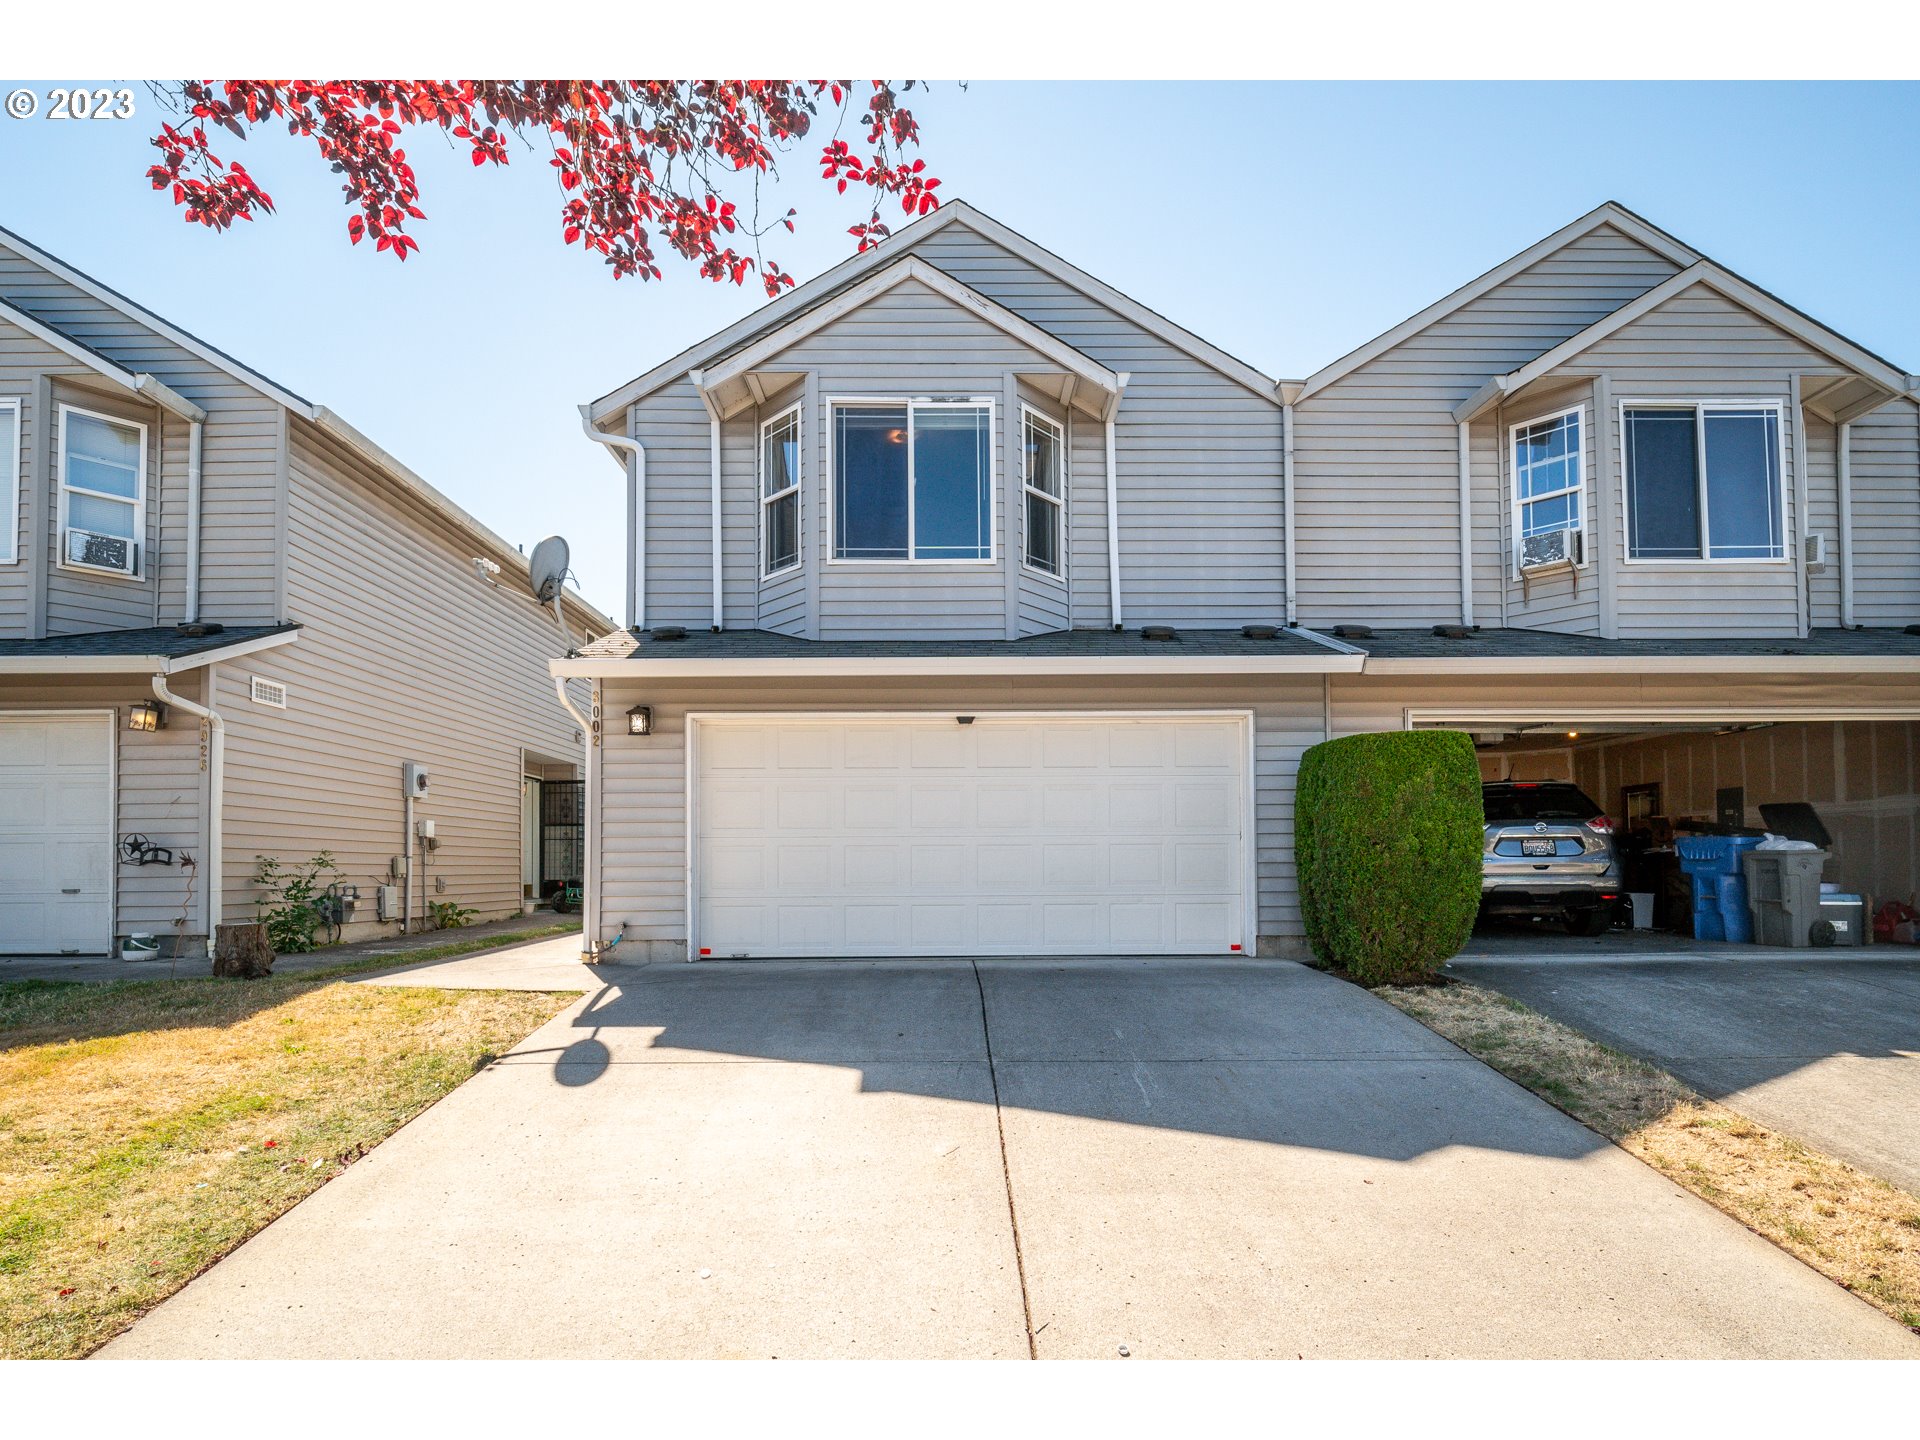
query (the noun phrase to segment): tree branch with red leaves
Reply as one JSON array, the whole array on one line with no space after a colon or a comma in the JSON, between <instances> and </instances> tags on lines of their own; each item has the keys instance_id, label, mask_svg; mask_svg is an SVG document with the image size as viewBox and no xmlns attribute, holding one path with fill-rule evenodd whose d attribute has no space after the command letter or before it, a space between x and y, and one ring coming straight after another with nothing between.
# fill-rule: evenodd
<instances>
[{"instance_id":1,"label":"tree branch with red leaves","mask_svg":"<svg viewBox=\"0 0 1920 1440\"><path fill-rule=\"evenodd\" d=\"M508 139L545 148L560 191L563 239L602 256L618 277L662 278L656 245L694 264L703 278L740 284L757 272L769 297L795 282L761 251L761 238L778 226L793 231L796 210L762 226L757 201L760 177L777 175L780 158L795 152L823 119L835 122L818 155L823 177L841 192L865 186L870 213L848 230L863 251L890 233L881 216L893 201L909 219L936 209L939 181L903 152L919 146L919 126L900 100L917 82L699 80L439 81L188 80L151 86L178 116L151 141L163 158L147 172L155 190L169 191L187 221L220 230L275 210L272 199L243 164L216 155L213 137L222 130L243 141L260 125L283 125L342 177L349 239L403 259L421 247L408 225L425 219L417 174L402 143L410 131L438 131L448 143L466 147L474 166L509 164ZM865 139L858 149L838 133L856 114ZM745 181L753 192L746 215L727 191Z\"/></svg>"}]
</instances>

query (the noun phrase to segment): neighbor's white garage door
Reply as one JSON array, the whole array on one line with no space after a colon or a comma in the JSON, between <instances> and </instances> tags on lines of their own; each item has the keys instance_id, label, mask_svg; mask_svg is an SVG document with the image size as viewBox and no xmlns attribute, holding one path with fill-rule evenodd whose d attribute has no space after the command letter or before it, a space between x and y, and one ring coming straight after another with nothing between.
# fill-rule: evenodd
<instances>
[{"instance_id":1,"label":"neighbor's white garage door","mask_svg":"<svg viewBox=\"0 0 1920 1440\"><path fill-rule=\"evenodd\" d=\"M1248 740L1242 717L1164 718L979 717L966 726L947 715L923 719L697 718L694 732L693 885L696 946L712 956L1222 953L1246 944Z\"/></svg>"},{"instance_id":2,"label":"neighbor's white garage door","mask_svg":"<svg viewBox=\"0 0 1920 1440\"><path fill-rule=\"evenodd\" d=\"M109 715L0 717L0 954L107 953L112 947L113 723Z\"/></svg>"}]
</instances>

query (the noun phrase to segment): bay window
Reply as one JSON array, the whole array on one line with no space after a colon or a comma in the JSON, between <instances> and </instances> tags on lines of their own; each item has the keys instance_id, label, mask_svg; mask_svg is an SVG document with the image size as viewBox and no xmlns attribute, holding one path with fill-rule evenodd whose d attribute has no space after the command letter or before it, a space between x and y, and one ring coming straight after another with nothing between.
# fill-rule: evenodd
<instances>
[{"instance_id":1,"label":"bay window","mask_svg":"<svg viewBox=\"0 0 1920 1440\"><path fill-rule=\"evenodd\" d=\"M993 560L992 402L902 400L878 402L840 402L832 405L835 559L842 561L986 562Z\"/></svg>"},{"instance_id":2,"label":"bay window","mask_svg":"<svg viewBox=\"0 0 1920 1440\"><path fill-rule=\"evenodd\" d=\"M63 564L71 567L136 576L139 571L139 544L144 524L146 426L63 405L59 415L59 490Z\"/></svg>"},{"instance_id":3,"label":"bay window","mask_svg":"<svg viewBox=\"0 0 1920 1440\"><path fill-rule=\"evenodd\" d=\"M1064 435L1060 426L1038 412L1022 407L1022 473L1025 520L1023 562L1028 567L1058 579L1064 572Z\"/></svg>"},{"instance_id":4,"label":"bay window","mask_svg":"<svg viewBox=\"0 0 1920 1440\"><path fill-rule=\"evenodd\" d=\"M1674 404L1629 402L1622 407L1629 560L1767 561L1785 559L1779 403L1775 402L1706 402Z\"/></svg>"},{"instance_id":5,"label":"bay window","mask_svg":"<svg viewBox=\"0 0 1920 1440\"><path fill-rule=\"evenodd\" d=\"M767 578L800 564L801 444L800 409L796 406L765 422L761 428L760 467L762 578Z\"/></svg>"}]
</instances>

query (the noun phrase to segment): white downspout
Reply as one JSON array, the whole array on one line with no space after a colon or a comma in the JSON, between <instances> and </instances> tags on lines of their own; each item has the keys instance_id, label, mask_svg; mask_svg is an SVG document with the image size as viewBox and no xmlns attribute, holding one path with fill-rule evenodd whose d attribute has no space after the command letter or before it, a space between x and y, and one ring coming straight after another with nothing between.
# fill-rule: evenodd
<instances>
[{"instance_id":1,"label":"white downspout","mask_svg":"<svg viewBox=\"0 0 1920 1440\"><path fill-rule=\"evenodd\" d=\"M584 839L582 861L582 960L591 960L597 954L601 907L598 880L598 778L601 735L598 723L581 714L568 693L566 678L555 676L555 686L560 703L580 727L586 742L586 771L583 779Z\"/></svg>"},{"instance_id":2,"label":"white downspout","mask_svg":"<svg viewBox=\"0 0 1920 1440\"><path fill-rule=\"evenodd\" d=\"M1836 459L1839 523L1839 565L1841 624L1846 630L1855 627L1854 569L1850 442L1851 422L1842 422L1836 428Z\"/></svg>"},{"instance_id":3,"label":"white downspout","mask_svg":"<svg viewBox=\"0 0 1920 1440\"><path fill-rule=\"evenodd\" d=\"M644 445L636 439L599 432L591 422L589 406L578 406L584 431L589 438L613 451L626 450L630 458L621 462L627 477L628 545L626 576L628 630L637 632L646 628L644 590L646 531L646 451Z\"/></svg>"},{"instance_id":4,"label":"white downspout","mask_svg":"<svg viewBox=\"0 0 1920 1440\"><path fill-rule=\"evenodd\" d=\"M205 721L209 728L209 795L208 842L204 875L208 951L211 955L218 926L222 923L223 865L224 721L214 709L177 696L170 690L164 672L152 676L152 690L159 700Z\"/></svg>"},{"instance_id":5,"label":"white downspout","mask_svg":"<svg viewBox=\"0 0 1920 1440\"><path fill-rule=\"evenodd\" d=\"M1295 422L1294 401L1284 397L1289 391L1283 386L1283 543L1285 624L1290 628L1298 624L1296 557Z\"/></svg>"},{"instance_id":6,"label":"white downspout","mask_svg":"<svg viewBox=\"0 0 1920 1440\"><path fill-rule=\"evenodd\" d=\"M1470 421L1463 421L1458 424L1459 549L1461 613L1463 626L1473 626L1473 580L1472 571Z\"/></svg>"},{"instance_id":7,"label":"white downspout","mask_svg":"<svg viewBox=\"0 0 1920 1440\"><path fill-rule=\"evenodd\" d=\"M1109 563L1110 622L1116 632L1125 627L1121 583L1115 417L1128 376L1120 374L1121 391L1111 397L1106 407L1104 429L1108 557Z\"/></svg>"},{"instance_id":8,"label":"white downspout","mask_svg":"<svg viewBox=\"0 0 1920 1440\"><path fill-rule=\"evenodd\" d=\"M712 581L712 630L718 632L724 629L723 597L722 510L722 431L721 416L703 382L704 370L689 371L689 378L694 385L709 416L710 442L710 482Z\"/></svg>"}]
</instances>

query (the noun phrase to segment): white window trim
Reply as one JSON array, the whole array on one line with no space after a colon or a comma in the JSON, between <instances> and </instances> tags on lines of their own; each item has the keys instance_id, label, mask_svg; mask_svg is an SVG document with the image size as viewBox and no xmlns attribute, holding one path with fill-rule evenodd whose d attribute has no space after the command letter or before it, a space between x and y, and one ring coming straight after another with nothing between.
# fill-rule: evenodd
<instances>
[{"instance_id":1,"label":"white window trim","mask_svg":"<svg viewBox=\"0 0 1920 1440\"><path fill-rule=\"evenodd\" d=\"M1571 492L1578 497L1580 520L1579 527L1581 560L1574 569L1587 570L1591 563L1591 548L1588 541L1591 518L1591 501L1585 456L1590 434L1585 403L1537 415L1508 426L1505 462L1510 503L1510 579L1517 581L1523 576L1519 563L1523 544L1522 519L1524 505ZM1579 424L1579 442L1574 452L1576 483L1568 489L1522 500L1519 491L1519 467L1516 449L1517 436L1523 430L1558 421L1569 415L1577 416Z\"/></svg>"},{"instance_id":2,"label":"white window trim","mask_svg":"<svg viewBox=\"0 0 1920 1440\"><path fill-rule=\"evenodd\" d=\"M1648 397L1619 399L1618 403L1619 468L1622 510L1621 554L1624 565L1673 569L1734 566L1785 567L1794 564L1796 520L1789 507L1789 461L1783 417L1788 402L1778 397L1753 399ZM1696 416L1696 457L1702 551L1710 547L1710 516L1707 498L1704 415L1714 410L1765 410L1772 413L1779 464L1777 476L1782 552L1778 557L1736 557L1716 558L1706 554L1694 557L1635 557L1632 553L1632 486L1627 448L1627 411L1651 409L1692 410Z\"/></svg>"},{"instance_id":3,"label":"white window trim","mask_svg":"<svg viewBox=\"0 0 1920 1440\"><path fill-rule=\"evenodd\" d=\"M997 404L994 397L838 395L825 397L826 463L825 483L830 526L827 565L838 567L892 567L909 566L980 569L998 566L999 489ZM988 527L989 555L982 559L919 559L913 557L913 507L912 412L916 409L986 409L989 429ZM834 409L852 407L906 407L908 411L908 556L900 559L844 558L838 557L837 459L834 448L835 427L833 421Z\"/></svg>"},{"instance_id":4,"label":"white window trim","mask_svg":"<svg viewBox=\"0 0 1920 1440\"><path fill-rule=\"evenodd\" d=\"M806 556L804 480L806 476L804 402L796 401L763 421L759 427L755 471L756 493L759 497L758 516L758 544L760 578L762 582L803 571ZM770 497L764 491L766 443L768 432L789 418L793 418L796 435L797 472L791 486ZM772 503L795 494L796 526L796 559L776 570L767 570L767 516Z\"/></svg>"},{"instance_id":5,"label":"white window trim","mask_svg":"<svg viewBox=\"0 0 1920 1440\"><path fill-rule=\"evenodd\" d=\"M125 583L145 583L147 577L147 524L149 427L143 422L62 402L59 406L55 460L58 501L57 567L94 578ZM70 492L122 504L128 503L128 497L68 485L67 477L67 420L74 413L112 425L136 429L140 436L135 498L133 497L135 565L131 574L71 562L68 558L68 500Z\"/></svg>"},{"instance_id":6,"label":"white window trim","mask_svg":"<svg viewBox=\"0 0 1920 1440\"><path fill-rule=\"evenodd\" d=\"M1068 497L1070 493L1069 477L1068 430L1066 423L1023 401L1019 404L1019 454L1021 458L1020 476L1022 485L1020 565L1023 572L1065 587L1068 550ZM1057 435L1057 450L1060 460L1060 493L1056 497L1027 483L1024 461L1025 449L1025 431L1030 419L1043 425ZM1030 494L1056 506L1059 513L1059 558L1061 567L1058 573L1031 564L1027 558L1030 550L1026 498Z\"/></svg>"},{"instance_id":7,"label":"white window trim","mask_svg":"<svg viewBox=\"0 0 1920 1440\"><path fill-rule=\"evenodd\" d=\"M4 533L0 535L0 565L20 564L22 557L19 536L21 525L20 455L22 438L23 408L19 398L0 398L0 414L10 415L12 419L13 440L5 455L0 457L0 514L4 514Z\"/></svg>"}]
</instances>

